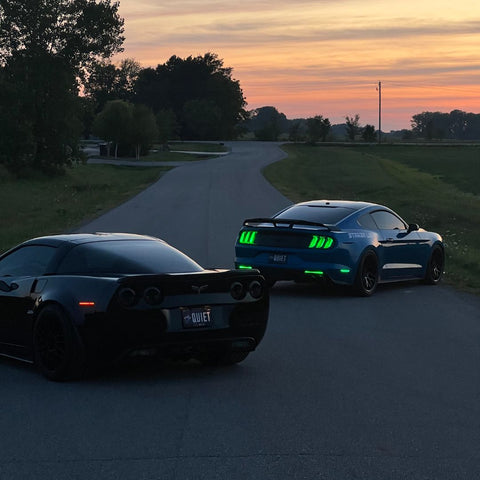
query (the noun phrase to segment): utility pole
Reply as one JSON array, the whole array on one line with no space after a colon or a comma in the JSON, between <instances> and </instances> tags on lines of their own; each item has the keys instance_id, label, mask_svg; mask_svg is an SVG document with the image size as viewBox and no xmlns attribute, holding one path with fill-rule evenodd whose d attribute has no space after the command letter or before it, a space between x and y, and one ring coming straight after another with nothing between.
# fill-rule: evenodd
<instances>
[{"instance_id":1,"label":"utility pole","mask_svg":"<svg viewBox=\"0 0 480 480\"><path fill-rule=\"evenodd\" d=\"M382 136L381 127L381 83L379 80L378 84L379 100L378 112L379 111L378 116L379 114L379 137L378 142L380 145L381 141L381 134Z\"/></svg>"}]
</instances>

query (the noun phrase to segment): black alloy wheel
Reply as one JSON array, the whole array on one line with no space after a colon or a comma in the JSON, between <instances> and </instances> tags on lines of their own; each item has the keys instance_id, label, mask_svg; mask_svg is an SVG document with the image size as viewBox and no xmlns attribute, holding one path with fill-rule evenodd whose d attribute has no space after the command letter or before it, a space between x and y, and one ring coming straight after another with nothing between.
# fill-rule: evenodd
<instances>
[{"instance_id":1,"label":"black alloy wheel","mask_svg":"<svg viewBox=\"0 0 480 480\"><path fill-rule=\"evenodd\" d=\"M368 251L363 256L360 263L354 286L355 293L361 296L371 296L375 291L378 284L378 262L376 254L372 251Z\"/></svg>"},{"instance_id":2,"label":"black alloy wheel","mask_svg":"<svg viewBox=\"0 0 480 480\"><path fill-rule=\"evenodd\" d=\"M35 324L33 334L33 346L35 363L43 375L51 380L57 381L61 381L69 379L79 373L82 356L79 341L73 326L61 308L56 305L47 305L40 313Z\"/></svg>"},{"instance_id":3,"label":"black alloy wheel","mask_svg":"<svg viewBox=\"0 0 480 480\"><path fill-rule=\"evenodd\" d=\"M432 285L436 285L441 279L443 274L445 262L445 256L444 251L442 247L436 244L433 249L427 267L425 278L425 283Z\"/></svg>"}]
</instances>

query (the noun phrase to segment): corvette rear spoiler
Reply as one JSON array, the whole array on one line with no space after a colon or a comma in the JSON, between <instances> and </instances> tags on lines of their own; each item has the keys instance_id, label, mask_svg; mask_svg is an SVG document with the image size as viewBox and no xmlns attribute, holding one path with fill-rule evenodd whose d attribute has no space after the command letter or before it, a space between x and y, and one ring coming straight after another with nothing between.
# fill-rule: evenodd
<instances>
[{"instance_id":1,"label":"corvette rear spoiler","mask_svg":"<svg viewBox=\"0 0 480 480\"><path fill-rule=\"evenodd\" d=\"M303 220L286 219L264 218L253 218L244 220L243 226L257 226L260 224L271 224L276 227L281 226L285 227L292 228L296 225L301 226L322 228L330 231L336 229L331 225L327 225L322 223Z\"/></svg>"}]
</instances>

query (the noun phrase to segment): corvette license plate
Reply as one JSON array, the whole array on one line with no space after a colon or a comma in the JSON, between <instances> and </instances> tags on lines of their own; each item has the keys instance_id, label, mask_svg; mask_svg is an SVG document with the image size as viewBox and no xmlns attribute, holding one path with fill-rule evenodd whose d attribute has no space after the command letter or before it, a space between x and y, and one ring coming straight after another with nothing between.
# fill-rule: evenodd
<instances>
[{"instance_id":1,"label":"corvette license plate","mask_svg":"<svg viewBox=\"0 0 480 480\"><path fill-rule=\"evenodd\" d=\"M198 308L181 308L183 327L186 328L194 328L207 327L212 325L212 320L211 311L210 307L202 307Z\"/></svg>"},{"instance_id":2,"label":"corvette license plate","mask_svg":"<svg viewBox=\"0 0 480 480\"><path fill-rule=\"evenodd\" d=\"M279 263L283 264L287 262L287 254L275 254L271 257L271 261L274 263Z\"/></svg>"}]
</instances>

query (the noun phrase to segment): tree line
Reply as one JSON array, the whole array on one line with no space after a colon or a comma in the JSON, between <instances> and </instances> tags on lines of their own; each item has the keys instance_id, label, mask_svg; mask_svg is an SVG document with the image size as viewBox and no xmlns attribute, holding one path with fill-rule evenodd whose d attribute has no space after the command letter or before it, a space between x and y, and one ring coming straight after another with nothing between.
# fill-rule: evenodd
<instances>
[{"instance_id":1,"label":"tree line","mask_svg":"<svg viewBox=\"0 0 480 480\"><path fill-rule=\"evenodd\" d=\"M282 113L272 106L265 106L249 112L249 117L244 123L245 130L253 133L256 139L266 141L277 141L280 137L295 142L306 142L312 144L340 138L350 141L361 140L367 142L375 142L377 139L377 132L374 126L368 124L364 126L360 126L360 118L359 114L345 117L345 123L340 125L332 125L329 119L320 115L316 115L312 117L290 120Z\"/></svg>"},{"instance_id":2,"label":"tree line","mask_svg":"<svg viewBox=\"0 0 480 480\"><path fill-rule=\"evenodd\" d=\"M3 0L0 4L0 162L15 173L32 168L59 173L64 166L82 157L80 138L95 133L108 141L114 154L140 155L154 142L177 138L200 139L233 139L240 133L239 126L247 116L245 99L238 81L232 78L232 69L223 65L223 61L214 53L182 59L174 55L165 63L154 68L141 68L135 60L125 59L117 66L111 63L112 56L123 51L124 23L118 12L119 2L108 0L42 0L31 2L20 0Z\"/></svg>"},{"instance_id":3,"label":"tree line","mask_svg":"<svg viewBox=\"0 0 480 480\"><path fill-rule=\"evenodd\" d=\"M79 138L95 134L107 141L111 155L142 155L155 142L165 143L172 139L206 140L233 139L249 131L259 140L275 140L286 133L291 141L322 142L340 135L348 140L376 141L378 132L373 125L360 126L360 115L346 116L343 125L332 125L328 118L318 115L304 119L289 120L274 107L263 107L249 112L239 81L232 78L232 68L224 66L223 61L213 52L181 59L175 55L155 68L142 68L134 59L125 59L115 66L111 61L112 56L123 51L124 23L118 12L119 2L110 0L1 0L0 5L0 162L15 173L32 168L59 173L65 165L82 158ZM423 112L412 117L412 129L403 131L404 138L447 139L471 140L480 138L480 115L456 110L449 113Z\"/></svg>"},{"instance_id":4,"label":"tree line","mask_svg":"<svg viewBox=\"0 0 480 480\"><path fill-rule=\"evenodd\" d=\"M379 132L382 137L406 140L473 140L478 141L480 137L480 114L468 113L461 110L454 110L448 113L426 111L412 116L411 123L411 129L406 129L390 132L380 132L372 124L360 125L360 114L345 117L345 122L341 124L331 124L328 118L319 115L309 118L303 118L290 120L273 106L266 106L249 112L249 117L245 124L245 129L254 134L256 139L276 141L280 139L301 142L315 143L329 141L362 141L372 143L379 140Z\"/></svg>"}]
</instances>

